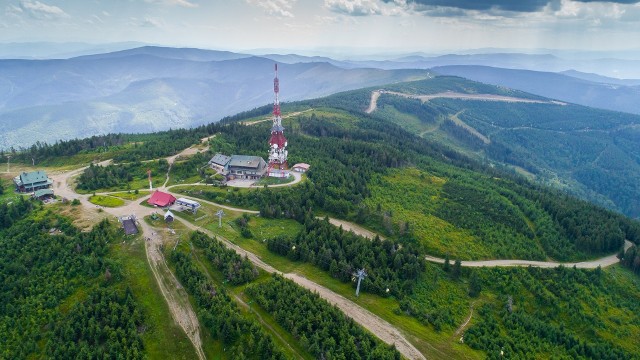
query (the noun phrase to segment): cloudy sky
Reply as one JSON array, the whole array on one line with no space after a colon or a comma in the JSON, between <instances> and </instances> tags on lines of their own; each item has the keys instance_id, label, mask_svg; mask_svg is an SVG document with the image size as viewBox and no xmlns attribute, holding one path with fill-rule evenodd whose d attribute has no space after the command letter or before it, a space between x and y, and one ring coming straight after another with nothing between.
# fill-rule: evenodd
<instances>
[{"instance_id":1,"label":"cloudy sky","mask_svg":"<svg viewBox=\"0 0 640 360\"><path fill-rule=\"evenodd\" d=\"M498 48L534 49L539 48L589 50L640 50L640 0L614 0L608 1L574 0L103 0L0 0L0 42L21 42L44 41L66 42L77 41L95 43L134 41L166 45L239 50L271 48L310 50L332 48L350 49L354 51L418 51L431 52L492 47Z\"/></svg>"}]
</instances>

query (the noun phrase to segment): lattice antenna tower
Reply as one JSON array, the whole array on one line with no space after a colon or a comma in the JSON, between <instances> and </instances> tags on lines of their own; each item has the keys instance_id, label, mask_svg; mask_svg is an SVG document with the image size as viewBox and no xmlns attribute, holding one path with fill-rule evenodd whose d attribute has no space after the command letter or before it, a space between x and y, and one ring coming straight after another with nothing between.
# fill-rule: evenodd
<instances>
[{"instance_id":1,"label":"lattice antenna tower","mask_svg":"<svg viewBox=\"0 0 640 360\"><path fill-rule=\"evenodd\" d=\"M287 169L287 158L288 154L287 147L287 140L284 135L284 128L282 124L281 112L279 100L279 87L278 68L276 63L275 66L274 91L275 98L274 101L272 122L271 135L269 141L269 170L274 169Z\"/></svg>"}]
</instances>

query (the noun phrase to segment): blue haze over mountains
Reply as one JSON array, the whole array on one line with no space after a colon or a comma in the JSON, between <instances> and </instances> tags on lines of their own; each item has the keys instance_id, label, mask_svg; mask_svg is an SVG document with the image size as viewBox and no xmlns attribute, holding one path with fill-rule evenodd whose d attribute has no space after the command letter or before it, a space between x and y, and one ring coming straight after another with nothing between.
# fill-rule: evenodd
<instances>
[{"instance_id":1,"label":"blue haze over mountains","mask_svg":"<svg viewBox=\"0 0 640 360\"><path fill-rule=\"evenodd\" d=\"M456 75L487 83L510 87L543 96L584 105L640 114L640 80L622 80L611 76L623 75L629 78L640 78L640 61L624 59L605 59L594 57L581 60L566 59L547 54L490 53L484 54L429 56L422 54L398 56L384 60L337 60L322 56L282 55L268 54L259 56L223 51L148 46L119 50L132 44L119 44L88 47L77 44L57 53L54 46L40 45L42 51L30 50L25 44L0 45L0 57L16 57L22 51L23 59L0 59L0 149L29 146L37 141L52 143L58 140L115 132L148 132L181 127L189 127L216 121L225 116L272 102L273 62L281 62L281 98L287 102L318 97L346 90L430 77L432 67L439 73ZM119 51L65 58L65 54L70 55L97 52L105 48ZM27 59L57 56L61 59Z\"/></svg>"}]
</instances>

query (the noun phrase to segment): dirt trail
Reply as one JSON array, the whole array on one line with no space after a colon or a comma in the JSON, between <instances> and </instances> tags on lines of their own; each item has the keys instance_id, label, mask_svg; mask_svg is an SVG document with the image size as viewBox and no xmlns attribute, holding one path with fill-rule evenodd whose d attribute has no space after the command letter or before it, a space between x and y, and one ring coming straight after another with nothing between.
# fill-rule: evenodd
<instances>
[{"instance_id":1,"label":"dirt trail","mask_svg":"<svg viewBox=\"0 0 640 360\"><path fill-rule=\"evenodd\" d=\"M473 313L473 304L471 304L470 309L470 313L463 324L458 328L454 334L454 336L457 336L461 334L469 323L472 317Z\"/></svg>"},{"instance_id":2,"label":"dirt trail","mask_svg":"<svg viewBox=\"0 0 640 360\"><path fill-rule=\"evenodd\" d=\"M466 110L462 110L454 115L450 115L449 118L452 121L457 125L464 128L465 129L472 134L478 138L483 141L484 144L489 144L492 142L488 138L466 123L459 118L459 114L460 115Z\"/></svg>"},{"instance_id":3,"label":"dirt trail","mask_svg":"<svg viewBox=\"0 0 640 360\"><path fill-rule=\"evenodd\" d=\"M329 218L329 222L335 226L338 227L342 226L343 230L349 231L361 236L365 237L369 239L374 239L377 235L382 241L386 239L381 235L377 234L358 225L347 221L333 218Z\"/></svg>"},{"instance_id":4,"label":"dirt trail","mask_svg":"<svg viewBox=\"0 0 640 360\"><path fill-rule=\"evenodd\" d=\"M205 360L206 358L202 349L202 344L200 334L199 321L188 299L188 295L167 265L161 249L163 242L162 236L160 235L141 219L139 223L145 236L145 249L148 263L153 273L157 283L169 307L172 317L184 331L194 346L199 359Z\"/></svg>"},{"instance_id":5,"label":"dirt trail","mask_svg":"<svg viewBox=\"0 0 640 360\"><path fill-rule=\"evenodd\" d=\"M590 261L579 262L575 263L548 262L524 260L495 260L473 261L461 261L461 266L472 267L499 267L522 266L529 266L545 268L554 268L559 266L589 269L593 269L599 267L606 267L618 263L617 253L608 256ZM444 263L445 259L429 256L424 256L427 261L439 263ZM625 251L633 244L631 242L626 240L624 245Z\"/></svg>"},{"instance_id":6,"label":"dirt trail","mask_svg":"<svg viewBox=\"0 0 640 360\"><path fill-rule=\"evenodd\" d=\"M377 106L377 101L381 94L381 91L374 91L371 93L371 97L370 104L366 111L364 111L368 114L369 114L376 110Z\"/></svg>"},{"instance_id":7,"label":"dirt trail","mask_svg":"<svg viewBox=\"0 0 640 360\"><path fill-rule=\"evenodd\" d=\"M343 313L351 318L378 337L387 344L394 344L400 353L408 359L426 359L411 343L409 343L406 339L397 329L387 322L379 317L342 296L295 273L282 273L271 266L265 263L256 255L241 248L218 235L214 235L211 231L204 229L189 222L181 218L175 218L180 221L189 228L201 231L211 236L215 236L227 246L235 251L242 256L246 256L257 266L270 273L278 273L304 287L319 294L324 299L337 306Z\"/></svg>"},{"instance_id":8,"label":"dirt trail","mask_svg":"<svg viewBox=\"0 0 640 360\"><path fill-rule=\"evenodd\" d=\"M443 98L469 100L494 101L517 103L532 103L543 104L566 105L566 103L551 100L551 101L536 100L498 95L490 94L471 94L459 93L450 91L426 95L415 95L398 92L382 90L377 90L372 92L369 106L365 112L370 113L376 110L377 106L377 101L381 94L389 94L414 99L418 99L424 102L438 98Z\"/></svg>"},{"instance_id":9,"label":"dirt trail","mask_svg":"<svg viewBox=\"0 0 640 360\"><path fill-rule=\"evenodd\" d=\"M52 176L54 190L57 195L73 199L79 199L86 211L92 208L101 208L106 213L117 216L121 216L135 214L140 221L139 225L144 233L144 237L150 239L145 241L145 250L148 262L157 283L169 307L172 317L184 331L194 346L199 359L204 360L205 356L202 347L198 320L189 302L187 294L168 267L160 249L163 242L162 237L146 223L142 218L156 211L156 209L140 206L141 199L129 202L125 206L114 208L98 207L88 201L89 195L83 195L75 193L70 184L71 179L87 167L76 170L58 174Z\"/></svg>"},{"instance_id":10,"label":"dirt trail","mask_svg":"<svg viewBox=\"0 0 640 360\"><path fill-rule=\"evenodd\" d=\"M396 349L404 356L409 359L427 359L413 345L409 343L403 335L394 327L386 321L342 296L295 273L285 273L283 276L312 291L318 293L321 297L337 307L346 315L364 327L386 343L395 345Z\"/></svg>"},{"instance_id":11,"label":"dirt trail","mask_svg":"<svg viewBox=\"0 0 640 360\"><path fill-rule=\"evenodd\" d=\"M169 163L169 167L165 175L165 180L163 184L159 189L166 189L166 186L169 181L170 177L170 172L173 165L176 159L180 157L185 157L199 153L209 151L209 145L207 145L203 148L199 148L195 145L183 150L177 154L172 156L166 157L167 162ZM211 136L200 139L200 144L210 139L215 137L216 135Z\"/></svg>"}]
</instances>

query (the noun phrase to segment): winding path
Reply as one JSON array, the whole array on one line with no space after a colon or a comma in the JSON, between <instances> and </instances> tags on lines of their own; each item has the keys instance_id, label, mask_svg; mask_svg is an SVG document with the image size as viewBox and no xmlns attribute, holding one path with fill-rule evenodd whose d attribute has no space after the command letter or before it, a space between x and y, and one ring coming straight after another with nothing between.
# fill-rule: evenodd
<instances>
[{"instance_id":1,"label":"winding path","mask_svg":"<svg viewBox=\"0 0 640 360\"><path fill-rule=\"evenodd\" d=\"M587 269L593 269L599 267L606 267L617 263L620 261L617 257L617 253L605 257L589 261L570 263L550 262L523 260L495 260L473 261L461 261L461 266L470 267L501 267L524 266L529 266L545 268L554 268L559 266L580 268ZM444 263L445 259L429 256L424 256L427 261L438 263ZM634 244L627 240L626 239L624 247L625 251Z\"/></svg>"},{"instance_id":2,"label":"winding path","mask_svg":"<svg viewBox=\"0 0 640 360\"><path fill-rule=\"evenodd\" d=\"M434 94L424 95L415 95L392 91L382 90L374 90L371 95L370 105L365 112L367 113L371 113L377 109L377 101L381 94L389 94L412 99L417 99L423 102L439 98L457 99L466 100L495 101L517 103L530 103L545 104L566 105L566 103L551 100L549 101L529 99L490 94L468 94L449 91Z\"/></svg>"}]
</instances>

